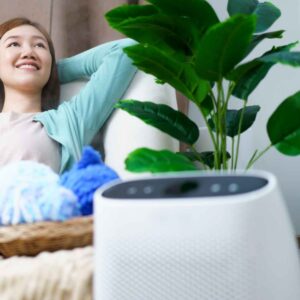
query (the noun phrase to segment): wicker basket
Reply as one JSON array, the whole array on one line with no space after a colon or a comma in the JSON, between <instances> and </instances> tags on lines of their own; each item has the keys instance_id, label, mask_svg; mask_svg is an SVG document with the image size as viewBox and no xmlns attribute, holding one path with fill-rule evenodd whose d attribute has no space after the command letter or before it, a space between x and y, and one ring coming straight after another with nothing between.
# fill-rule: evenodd
<instances>
[{"instance_id":1,"label":"wicker basket","mask_svg":"<svg viewBox=\"0 0 300 300\"><path fill-rule=\"evenodd\" d=\"M41 222L30 224L25 224L10 226L4 226L0 227L0 255L7 257L18 255L34 256L43 251L49 251L51 252L63 249L70 249L92 245L93 241L93 219L92 215L87 217L81 217L75 218L62 222Z\"/></svg>"}]
</instances>

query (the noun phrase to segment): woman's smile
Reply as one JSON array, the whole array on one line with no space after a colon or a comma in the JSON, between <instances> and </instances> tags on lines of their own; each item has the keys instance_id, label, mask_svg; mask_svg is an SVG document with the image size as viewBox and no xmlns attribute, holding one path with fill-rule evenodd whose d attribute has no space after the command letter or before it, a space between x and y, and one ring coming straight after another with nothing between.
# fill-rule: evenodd
<instances>
[{"instance_id":1,"label":"woman's smile","mask_svg":"<svg viewBox=\"0 0 300 300\"><path fill-rule=\"evenodd\" d=\"M2 37L0 41L0 78L4 84L4 88L27 91L38 93L40 92L49 80L51 70L52 60L48 44L46 39L40 31L31 25L22 25L6 32Z\"/></svg>"},{"instance_id":2,"label":"woman's smile","mask_svg":"<svg viewBox=\"0 0 300 300\"><path fill-rule=\"evenodd\" d=\"M38 64L33 61L25 61L16 65L16 68L20 69L31 70L36 71L34 70L38 70L41 68L38 65Z\"/></svg>"}]
</instances>

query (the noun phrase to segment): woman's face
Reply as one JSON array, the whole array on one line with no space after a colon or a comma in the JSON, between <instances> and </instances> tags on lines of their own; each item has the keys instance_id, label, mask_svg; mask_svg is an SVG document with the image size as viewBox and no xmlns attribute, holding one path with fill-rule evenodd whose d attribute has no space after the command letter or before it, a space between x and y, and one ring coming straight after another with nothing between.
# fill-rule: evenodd
<instances>
[{"instance_id":1,"label":"woman's face","mask_svg":"<svg viewBox=\"0 0 300 300\"><path fill-rule=\"evenodd\" d=\"M2 37L0 41L0 78L4 84L4 88L16 89L34 93L40 93L48 81L50 76L52 60L47 40L39 30L30 25L21 25L23 26L16 27L6 32Z\"/></svg>"}]
</instances>

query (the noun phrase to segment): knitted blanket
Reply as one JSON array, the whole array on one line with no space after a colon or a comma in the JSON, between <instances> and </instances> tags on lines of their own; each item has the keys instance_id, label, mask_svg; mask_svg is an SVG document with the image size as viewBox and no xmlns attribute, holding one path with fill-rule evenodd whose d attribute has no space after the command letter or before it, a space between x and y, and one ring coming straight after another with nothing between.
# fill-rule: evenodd
<instances>
[{"instance_id":1,"label":"knitted blanket","mask_svg":"<svg viewBox=\"0 0 300 300\"><path fill-rule=\"evenodd\" d=\"M13 257L6 259L0 259L0 300L92 300L93 247L89 246L82 248L78 248L71 250L63 250L51 253L47 252L43 252L35 257Z\"/></svg>"}]
</instances>

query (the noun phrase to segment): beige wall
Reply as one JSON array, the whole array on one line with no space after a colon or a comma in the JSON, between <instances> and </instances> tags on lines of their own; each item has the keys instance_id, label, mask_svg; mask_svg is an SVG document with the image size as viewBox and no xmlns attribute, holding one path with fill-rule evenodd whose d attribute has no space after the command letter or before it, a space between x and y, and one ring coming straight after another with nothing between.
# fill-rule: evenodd
<instances>
[{"instance_id":1,"label":"beige wall","mask_svg":"<svg viewBox=\"0 0 300 300\"><path fill-rule=\"evenodd\" d=\"M53 0L52 34L52 36L56 49L58 58L68 56L82 51L98 44L121 37L121 35L109 27L104 18L105 12L118 5L126 3L126 0Z\"/></svg>"},{"instance_id":2,"label":"beige wall","mask_svg":"<svg viewBox=\"0 0 300 300\"><path fill-rule=\"evenodd\" d=\"M26 16L40 23L44 26L49 30L50 20L51 0L11 0L1 0L0 15L0 19L1 23L6 20L17 16Z\"/></svg>"},{"instance_id":3,"label":"beige wall","mask_svg":"<svg viewBox=\"0 0 300 300\"><path fill-rule=\"evenodd\" d=\"M1 0L1 7L6 9L0 9L0 21L1 23L13 17L20 16L24 16L40 23L50 32L55 46L57 58L73 55L98 44L122 37L119 33L109 27L104 18L104 13L116 6L127 3L127 0Z\"/></svg>"}]
</instances>

